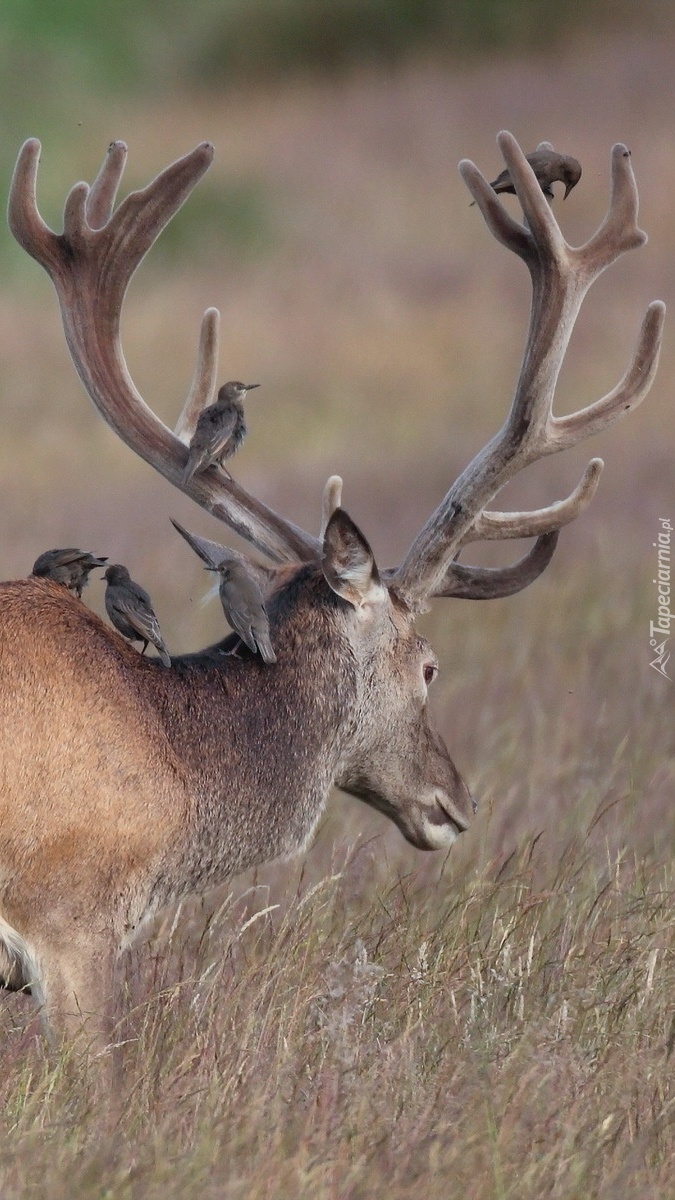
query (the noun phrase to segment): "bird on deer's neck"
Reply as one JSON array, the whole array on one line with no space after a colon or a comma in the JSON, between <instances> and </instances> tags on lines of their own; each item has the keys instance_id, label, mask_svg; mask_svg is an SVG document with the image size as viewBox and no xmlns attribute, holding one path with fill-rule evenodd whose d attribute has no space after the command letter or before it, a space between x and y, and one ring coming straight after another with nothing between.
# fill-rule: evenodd
<instances>
[{"instance_id":1,"label":"bird on deer's neck","mask_svg":"<svg viewBox=\"0 0 675 1200\"><path fill-rule=\"evenodd\" d=\"M107 561L106 557L99 558L78 548L64 548L50 550L40 555L33 565L31 573L35 577L51 579L72 591L80 599L83 589L87 586L89 573L96 568L103 568Z\"/></svg>"},{"instance_id":2,"label":"bird on deer's neck","mask_svg":"<svg viewBox=\"0 0 675 1200\"><path fill-rule=\"evenodd\" d=\"M222 386L219 390L216 402L201 412L188 448L188 457L183 477L183 485L187 484L196 473L201 473L216 462L221 464L237 451L245 439L247 431L242 400L250 390L257 388L260 384L245 384L238 381L230 381Z\"/></svg>"},{"instance_id":3,"label":"bird on deer's neck","mask_svg":"<svg viewBox=\"0 0 675 1200\"><path fill-rule=\"evenodd\" d=\"M158 621L151 604L150 596L141 586L132 579L127 568L119 564L108 566L104 576L107 582L105 597L105 607L111 622L118 632L131 642L139 641L143 642L142 655L150 642L154 645L166 667L171 667L171 658L162 637Z\"/></svg>"},{"instance_id":4,"label":"bird on deer's neck","mask_svg":"<svg viewBox=\"0 0 675 1200\"><path fill-rule=\"evenodd\" d=\"M235 559L226 558L216 566L209 568L220 575L219 595L225 616L232 629L253 653L259 653L265 663L271 664L277 661L271 642L269 621L262 592L258 584L243 564Z\"/></svg>"}]
</instances>

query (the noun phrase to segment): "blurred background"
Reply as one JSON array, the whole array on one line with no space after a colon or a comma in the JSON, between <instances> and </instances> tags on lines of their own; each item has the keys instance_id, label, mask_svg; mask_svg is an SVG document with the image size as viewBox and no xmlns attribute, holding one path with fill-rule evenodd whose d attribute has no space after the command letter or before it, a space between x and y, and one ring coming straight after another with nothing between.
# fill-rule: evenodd
<instances>
[{"instance_id":1,"label":"blurred background","mask_svg":"<svg viewBox=\"0 0 675 1200\"><path fill-rule=\"evenodd\" d=\"M645 306L674 292L675 152L671 80L675 63L675 25L665 4L554 0L197 0L189 6L173 0L6 0L0 15L0 86L3 114L0 173L6 193L18 145L30 135L43 141L38 198L44 217L59 230L63 200L73 181L94 178L109 141L121 137L130 150L123 191L146 184L162 167L206 138L216 145L216 162L134 278L125 309L124 348L132 375L151 408L173 426L191 379L200 315L209 304L222 310L221 377L260 381L249 403L249 436L233 471L246 487L305 527L317 528L322 482L333 471L345 477L344 501L384 564L396 562L459 471L502 423L514 385L527 327L530 285L523 265L491 239L457 172L458 160L470 156L490 179L502 169L494 135L508 127L528 152L543 138L582 161L582 183L553 208L570 243L585 241L605 215L611 143L624 140L632 152L648 246L621 259L589 294L562 373L556 412L582 407L612 388L627 367ZM497 863L541 834L537 852L554 861L564 845L591 854L670 853L674 833L673 702L675 685L650 670L649 621L656 616L654 569L659 517L675 518L672 401L673 347L668 324L658 379L643 409L590 443L529 470L503 494L504 507L540 506L571 492L590 456L601 454L607 466L592 507L564 534L547 574L522 595L484 605L440 601L423 623L442 661L433 701L436 722L481 804L480 818L450 859L455 870ZM172 515L211 539L224 532L114 438L86 398L69 360L50 282L5 232L0 237L0 550L4 577L25 575L39 551L71 543L124 562L151 593L171 652L191 650L222 635L219 603L200 604L210 582L168 523ZM317 875L341 859L425 876L446 866L405 846L394 828L355 802L336 797L304 870ZM102 585L94 580L85 599L102 612Z\"/></svg>"}]
</instances>

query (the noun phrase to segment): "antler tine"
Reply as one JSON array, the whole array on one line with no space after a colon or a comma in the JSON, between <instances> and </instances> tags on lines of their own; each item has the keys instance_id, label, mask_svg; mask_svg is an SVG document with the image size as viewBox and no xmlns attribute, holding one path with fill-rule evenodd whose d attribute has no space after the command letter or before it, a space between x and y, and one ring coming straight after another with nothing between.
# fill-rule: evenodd
<instances>
[{"instance_id":1,"label":"antler tine","mask_svg":"<svg viewBox=\"0 0 675 1200\"><path fill-rule=\"evenodd\" d=\"M113 141L110 146L97 176L92 184L87 198L85 212L87 222L91 229L100 229L109 221L113 211L118 188L125 168L128 151L126 144L122 141Z\"/></svg>"},{"instance_id":2,"label":"antler tine","mask_svg":"<svg viewBox=\"0 0 675 1200\"><path fill-rule=\"evenodd\" d=\"M649 392L657 371L666 310L662 301L654 301L649 305L642 324L632 362L623 378L615 388L604 397L578 412L559 418L551 417L551 438L554 450L567 448L607 427L636 409Z\"/></svg>"},{"instance_id":3,"label":"antler tine","mask_svg":"<svg viewBox=\"0 0 675 1200\"><path fill-rule=\"evenodd\" d=\"M604 464L602 459L594 458L588 465L580 482L568 497L540 509L526 512L506 512L482 511L463 539L462 546L480 540L495 540L533 537L558 530L575 519L589 504L596 492Z\"/></svg>"},{"instance_id":4,"label":"antler tine","mask_svg":"<svg viewBox=\"0 0 675 1200\"><path fill-rule=\"evenodd\" d=\"M490 231L497 240L526 260L531 252L531 238L526 229L509 214L495 192L475 164L470 159L462 159L459 164L459 172L479 208Z\"/></svg>"},{"instance_id":5,"label":"antler tine","mask_svg":"<svg viewBox=\"0 0 675 1200\"><path fill-rule=\"evenodd\" d=\"M173 518L170 518L172 524L190 546L196 555L206 564L209 569L217 569L224 560L242 563L265 591L275 576L276 570L252 559L247 555L241 552L191 533Z\"/></svg>"},{"instance_id":6,"label":"antler tine","mask_svg":"<svg viewBox=\"0 0 675 1200\"><path fill-rule=\"evenodd\" d=\"M206 309L202 320L196 366L191 386L184 406L174 430L176 437L185 444L189 444L202 409L212 402L216 387L219 350L219 334L220 314L217 308Z\"/></svg>"},{"instance_id":7,"label":"antler tine","mask_svg":"<svg viewBox=\"0 0 675 1200\"><path fill-rule=\"evenodd\" d=\"M566 244L533 172L511 134L500 133L498 140L530 228L514 223L474 165L465 161L459 167L493 235L526 261L532 280L532 304L527 342L511 408L504 426L459 476L413 542L393 581L402 598L413 609L423 608L429 596L444 594L444 581L458 547L482 537L516 537L557 529L575 517L588 504L597 483L600 462L593 460L578 488L567 500L529 514L486 513L484 509L505 483L527 464L592 435L635 406L646 396L656 371L665 306L654 301L644 320L633 362L620 384L607 396L579 412L558 419L551 414L558 373L585 293L598 274L624 251L643 243L644 236L637 226L637 190L626 148L615 145L612 154L612 196L609 211L597 234L579 249ZM470 587L466 575L461 586Z\"/></svg>"},{"instance_id":8,"label":"antler tine","mask_svg":"<svg viewBox=\"0 0 675 1200\"><path fill-rule=\"evenodd\" d=\"M611 193L608 211L599 228L586 244L570 252L588 274L591 282L623 252L646 243L648 235L637 226L639 198L633 171L630 152L624 144L618 143L611 148Z\"/></svg>"},{"instance_id":9,"label":"antler tine","mask_svg":"<svg viewBox=\"0 0 675 1200\"><path fill-rule=\"evenodd\" d=\"M41 144L37 139L31 138L24 143L19 152L11 181L8 203L8 223L11 231L18 242L27 253L45 265L46 269L50 270L47 259L52 252L56 257L58 250L58 238L44 221L37 207L36 192L37 174L41 150Z\"/></svg>"},{"instance_id":10,"label":"antler tine","mask_svg":"<svg viewBox=\"0 0 675 1200\"><path fill-rule=\"evenodd\" d=\"M494 568L468 566L453 559L428 598L448 597L470 599L495 599L510 596L525 588L537 578L549 564L557 544L559 534L557 530L540 533L532 549L517 562L506 567ZM396 587L397 568L386 568L379 573L387 586Z\"/></svg>"},{"instance_id":11,"label":"antler tine","mask_svg":"<svg viewBox=\"0 0 675 1200\"><path fill-rule=\"evenodd\" d=\"M503 568L479 568L453 562L448 569L444 578L433 592L434 598L446 597L470 599L499 599L515 594L531 584L542 574L550 562L558 542L559 532L551 531L541 535L527 554L514 564Z\"/></svg>"},{"instance_id":12,"label":"antler tine","mask_svg":"<svg viewBox=\"0 0 675 1200\"><path fill-rule=\"evenodd\" d=\"M121 244L125 248L123 257L118 254L113 261L115 275L128 280L159 234L179 209L213 161L214 149L211 143L203 142L193 150L164 169L143 189L128 194L120 204L111 223L111 250L118 250Z\"/></svg>"},{"instance_id":13,"label":"antler tine","mask_svg":"<svg viewBox=\"0 0 675 1200\"><path fill-rule=\"evenodd\" d=\"M552 258L559 258L565 255L566 245L547 199L537 181L534 172L513 135L506 131L501 131L497 137L497 142L509 171L528 226L531 234L529 241L529 256L536 254L539 258L544 254Z\"/></svg>"},{"instance_id":14,"label":"antler tine","mask_svg":"<svg viewBox=\"0 0 675 1200\"><path fill-rule=\"evenodd\" d=\"M129 194L113 214L112 207L126 157L124 143L113 143L93 187L77 183L66 200L63 235L53 233L38 214L35 193L40 144L33 138L20 150L10 193L9 225L20 244L48 271L58 294L66 338L77 372L102 416L134 451L169 480L276 562L313 561L320 553L320 541L283 518L214 468L193 478L184 488L185 446L144 403L128 373L120 341L120 313L126 289L138 264L168 221L175 214L212 161L214 147L205 142L161 172L145 189ZM203 320L197 366L180 424L183 437L214 385L217 366L217 318L210 309Z\"/></svg>"},{"instance_id":15,"label":"antler tine","mask_svg":"<svg viewBox=\"0 0 675 1200\"><path fill-rule=\"evenodd\" d=\"M564 255L565 243L547 200L537 182L533 170L515 139L509 132L503 131L497 137L498 144L511 175L527 225L523 226L510 215L490 185L471 160L461 160L459 170L482 213L490 230L499 241L529 263L544 253L553 258ZM549 142L541 142L538 148L553 149Z\"/></svg>"}]
</instances>

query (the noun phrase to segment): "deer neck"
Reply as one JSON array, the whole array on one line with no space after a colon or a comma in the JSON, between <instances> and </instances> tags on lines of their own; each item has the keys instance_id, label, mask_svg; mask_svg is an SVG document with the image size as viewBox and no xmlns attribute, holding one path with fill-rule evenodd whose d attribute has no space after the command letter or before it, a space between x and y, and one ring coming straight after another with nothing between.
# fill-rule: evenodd
<instances>
[{"instance_id":1,"label":"deer neck","mask_svg":"<svg viewBox=\"0 0 675 1200\"><path fill-rule=\"evenodd\" d=\"M187 890L218 884L233 874L272 858L293 854L308 843L323 812L352 728L356 689L351 669L338 652L291 627L274 638L279 660L270 667L254 656L236 658L226 653L226 643L198 655L173 660L180 695L173 693L164 716L165 728L186 780L191 831L187 860L181 866Z\"/></svg>"}]
</instances>

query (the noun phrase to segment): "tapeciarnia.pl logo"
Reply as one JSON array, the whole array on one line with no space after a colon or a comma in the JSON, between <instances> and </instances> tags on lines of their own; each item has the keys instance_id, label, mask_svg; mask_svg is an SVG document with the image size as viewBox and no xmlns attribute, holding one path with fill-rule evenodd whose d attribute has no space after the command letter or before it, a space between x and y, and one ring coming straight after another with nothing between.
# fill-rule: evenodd
<instances>
[{"instance_id":1,"label":"tapeciarnia.pl logo","mask_svg":"<svg viewBox=\"0 0 675 1200\"><path fill-rule=\"evenodd\" d=\"M667 679L672 679L666 669L671 655L667 648L667 644L670 638L670 624L675 618L670 608L671 600L671 541L673 528L669 518L659 518L661 529L658 535L658 539L654 546L657 550L657 577L652 581L657 587L658 614L657 621L650 621L650 646L655 654L649 665Z\"/></svg>"}]
</instances>

